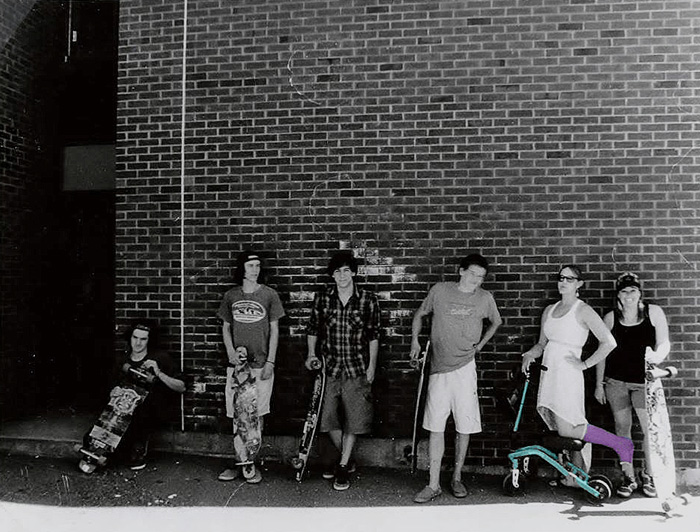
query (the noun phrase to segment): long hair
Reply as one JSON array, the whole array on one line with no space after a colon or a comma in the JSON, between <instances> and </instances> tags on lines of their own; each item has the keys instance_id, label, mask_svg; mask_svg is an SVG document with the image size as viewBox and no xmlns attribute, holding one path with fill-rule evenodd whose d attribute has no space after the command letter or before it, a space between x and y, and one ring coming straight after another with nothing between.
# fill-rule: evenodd
<instances>
[{"instance_id":1,"label":"long hair","mask_svg":"<svg viewBox=\"0 0 700 532\"><path fill-rule=\"evenodd\" d=\"M265 276L265 272L262 259L258 254L247 251L242 253L238 256L233 276L234 285L235 284L242 287L245 274L245 262L256 259L261 261L260 272L258 278L258 284L264 284Z\"/></svg>"}]
</instances>

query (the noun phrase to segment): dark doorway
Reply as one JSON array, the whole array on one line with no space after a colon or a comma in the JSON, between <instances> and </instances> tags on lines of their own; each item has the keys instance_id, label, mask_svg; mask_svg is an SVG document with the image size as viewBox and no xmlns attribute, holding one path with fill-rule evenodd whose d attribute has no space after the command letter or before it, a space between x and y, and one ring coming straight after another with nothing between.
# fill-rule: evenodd
<instances>
[{"instance_id":1,"label":"dark doorway","mask_svg":"<svg viewBox=\"0 0 700 532\"><path fill-rule=\"evenodd\" d=\"M52 306L54 314L52 321L53 334L44 335L45 348L40 351L47 354L42 371L48 409L64 408L80 411L90 411L103 406L114 364L114 270L115 206L114 193L110 191L64 192L60 197L58 216L60 220L59 236L55 252L55 266L52 276L56 284L56 304Z\"/></svg>"}]
</instances>

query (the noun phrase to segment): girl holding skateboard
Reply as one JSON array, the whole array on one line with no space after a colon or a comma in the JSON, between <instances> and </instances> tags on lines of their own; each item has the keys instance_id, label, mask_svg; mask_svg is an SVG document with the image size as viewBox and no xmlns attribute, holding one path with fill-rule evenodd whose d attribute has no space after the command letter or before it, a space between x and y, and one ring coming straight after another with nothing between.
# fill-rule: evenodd
<instances>
[{"instance_id":1,"label":"girl holding skateboard","mask_svg":"<svg viewBox=\"0 0 700 532\"><path fill-rule=\"evenodd\" d=\"M531 362L543 356L543 365L549 369L541 374L537 404L537 411L549 428L564 437L577 439L610 447L618 454L624 475L623 485L634 484L634 472L632 462L634 446L631 439L618 436L588 423L585 414L583 372L601 362L615 347L616 341L600 317L590 306L579 299L578 294L584 283L581 269L573 265L568 265L561 268L557 276L557 286L561 299L546 308L542 315L539 342L523 355L522 371L528 373ZM587 472L590 467L590 445L586 445L582 452L577 452L572 456L573 462ZM598 348L588 359L582 360L582 350L590 332L598 339ZM564 479L564 485L575 486Z\"/></svg>"},{"instance_id":2,"label":"girl holding skateboard","mask_svg":"<svg viewBox=\"0 0 700 532\"><path fill-rule=\"evenodd\" d=\"M617 278L615 286L615 309L605 315L604 321L617 343L617 347L596 368L596 384L595 397L602 404L608 403L613 413L616 434L631 439L632 419L632 410L636 413L644 438L643 446L646 466L640 475L643 493L648 497L656 497L656 490L652 475L647 470L649 466L648 417L645 402L645 361L658 364L664 360L670 351L668 324L664 311L657 305L645 303L643 299L641 282L637 274L626 272ZM617 492L620 497L629 498L637 485L635 484L622 486Z\"/></svg>"}]
</instances>

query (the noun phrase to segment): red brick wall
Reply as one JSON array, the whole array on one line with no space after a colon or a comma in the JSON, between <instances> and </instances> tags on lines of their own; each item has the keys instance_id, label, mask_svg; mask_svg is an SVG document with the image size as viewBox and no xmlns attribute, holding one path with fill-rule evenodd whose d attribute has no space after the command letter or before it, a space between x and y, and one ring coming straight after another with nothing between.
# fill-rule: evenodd
<instances>
[{"instance_id":1,"label":"red brick wall","mask_svg":"<svg viewBox=\"0 0 700 532\"><path fill-rule=\"evenodd\" d=\"M351 247L364 259L364 284L380 293L385 327L377 383L376 437L405 437L410 435L415 378L407 364L411 315L434 282L454 278L457 260L470 251L481 251L494 265L484 287L494 292L506 323L478 360L485 431L473 440L468 464L501 465L508 445L508 418L494 408L494 397L523 351L535 341L542 308L557 295L552 277L563 262L583 265L588 281L581 296L601 313L611 307L613 278L628 268L642 275L648 297L667 309L673 344L671 359L683 376L667 385L680 467L698 467L698 272L698 106L700 43L692 22L700 15L693 2L624 1L458 2L412 1L242 1L189 0L186 21L182 1L121 0L120 17L116 313L121 326L132 316L147 314L165 324L173 353L184 353L185 370L195 382L184 403L187 430L221 430L223 351L216 311L221 295L230 286L232 264L240 249L252 247L266 254L270 284L281 293L289 317L284 319L270 433L293 434L300 429L309 381L300 364L305 353L302 331L312 293L327 281L322 272L330 252ZM184 167L181 162L182 55L183 27L186 23ZM610 411L591 403L591 421L612 428Z\"/></svg>"},{"instance_id":2,"label":"red brick wall","mask_svg":"<svg viewBox=\"0 0 700 532\"><path fill-rule=\"evenodd\" d=\"M41 371L42 346L40 333L47 326L47 309L56 308L56 301L49 303L50 293L46 291L52 280L41 274L49 260L50 241L47 237L47 228L52 226L50 199L58 189L56 146L52 139L54 123L56 79L53 75L61 63L61 47L56 43L62 28L59 5L55 2L31 0L0 0L0 319L0 417L19 415L36 406L40 385L37 380Z\"/></svg>"}]
</instances>

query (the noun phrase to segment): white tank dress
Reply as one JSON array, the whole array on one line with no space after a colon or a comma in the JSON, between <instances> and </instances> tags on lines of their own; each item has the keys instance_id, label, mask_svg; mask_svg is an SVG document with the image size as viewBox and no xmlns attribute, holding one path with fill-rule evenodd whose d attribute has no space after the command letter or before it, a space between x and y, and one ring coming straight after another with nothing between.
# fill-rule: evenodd
<instances>
[{"instance_id":1,"label":"white tank dress","mask_svg":"<svg viewBox=\"0 0 700 532\"><path fill-rule=\"evenodd\" d=\"M582 348L588 338L589 330L579 324L576 318L576 310L582 301L578 300L565 315L559 318L552 317L553 311L560 303L553 305L549 311L544 324L544 334L548 341L545 347L542 362L549 370L541 372L537 404L538 412L551 431L557 429L554 414L574 425L587 424L585 413L584 379L581 364Z\"/></svg>"}]
</instances>

